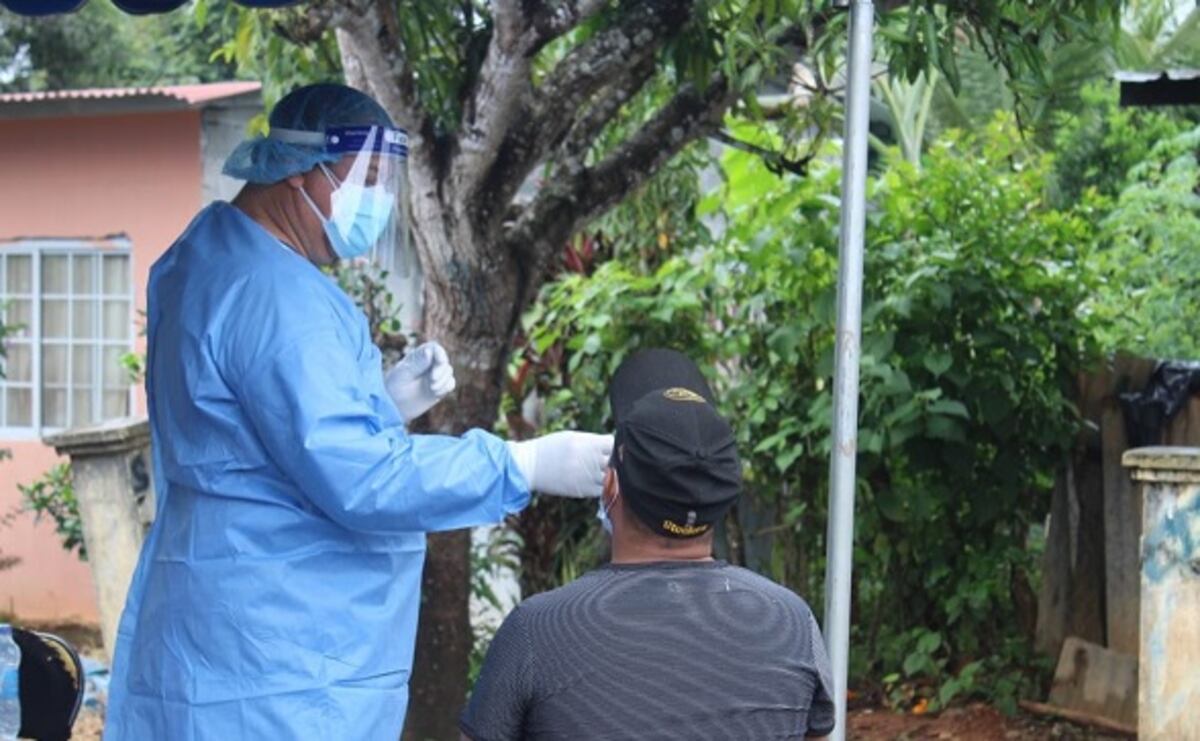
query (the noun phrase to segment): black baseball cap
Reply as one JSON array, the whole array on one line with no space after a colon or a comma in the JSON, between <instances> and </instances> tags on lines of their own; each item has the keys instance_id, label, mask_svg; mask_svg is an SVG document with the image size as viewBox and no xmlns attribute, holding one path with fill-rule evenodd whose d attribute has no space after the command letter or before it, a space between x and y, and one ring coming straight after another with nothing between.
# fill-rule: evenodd
<instances>
[{"instance_id":1,"label":"black baseball cap","mask_svg":"<svg viewBox=\"0 0 1200 741\"><path fill-rule=\"evenodd\" d=\"M674 350L656 348L639 351L625 360L616 371L610 385L610 403L616 426L615 442L612 460L622 496L633 513L654 532L670 537L685 538L701 536L726 514L741 492L741 467L731 426L715 411L713 393L697 366L686 356Z\"/></svg>"}]
</instances>

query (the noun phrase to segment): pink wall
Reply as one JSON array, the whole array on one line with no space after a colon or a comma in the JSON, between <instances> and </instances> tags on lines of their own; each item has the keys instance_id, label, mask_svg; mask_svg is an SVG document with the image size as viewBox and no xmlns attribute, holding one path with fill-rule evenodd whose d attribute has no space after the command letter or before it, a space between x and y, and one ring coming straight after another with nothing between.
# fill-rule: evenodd
<instances>
[{"instance_id":1,"label":"pink wall","mask_svg":"<svg viewBox=\"0 0 1200 741\"><path fill-rule=\"evenodd\" d=\"M13 568L0 572L0 613L12 613L23 619L96 622L96 600L87 564L62 549L53 522L47 518L37 523L27 514L21 514L9 528L0 529L0 546L5 556L20 556L21 562ZM21 500L15 484L34 481L59 460L54 451L38 442L0 442L13 453L13 459L0 463L0 511L7 512Z\"/></svg>"},{"instance_id":2,"label":"pink wall","mask_svg":"<svg viewBox=\"0 0 1200 741\"><path fill-rule=\"evenodd\" d=\"M0 241L15 237L92 237L125 233L132 243L136 308L144 310L148 269L200 209L202 177L199 110L102 117L74 117L0 121ZM87 566L62 550L50 523L34 524L31 516L22 514L11 528L0 528L0 545L5 555L21 557L21 564L0 574L0 612L11 610L26 620L96 620L95 600ZM21 502L17 484L33 481L56 461L55 452L36 441L0 441L0 448L10 448L14 459L0 462L0 514ZM144 400L139 392L135 410L144 414ZM144 350L144 341L138 337L138 350Z\"/></svg>"}]
</instances>

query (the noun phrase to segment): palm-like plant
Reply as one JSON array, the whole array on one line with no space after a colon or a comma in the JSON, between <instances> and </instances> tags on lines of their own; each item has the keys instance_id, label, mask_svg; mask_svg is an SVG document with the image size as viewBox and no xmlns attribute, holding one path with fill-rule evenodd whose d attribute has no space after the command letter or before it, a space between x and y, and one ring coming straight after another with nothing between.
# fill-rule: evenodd
<instances>
[{"instance_id":1,"label":"palm-like plant","mask_svg":"<svg viewBox=\"0 0 1200 741\"><path fill-rule=\"evenodd\" d=\"M930 117L934 95L943 82L941 74L936 68L922 73L912 82L897 78L883 77L875 82L874 94L885 107L889 115L892 135L904 158L915 166L919 165ZM872 134L872 146L881 147L885 144Z\"/></svg>"},{"instance_id":2,"label":"palm-like plant","mask_svg":"<svg viewBox=\"0 0 1200 741\"><path fill-rule=\"evenodd\" d=\"M1119 68L1128 70L1153 71L1171 68L1200 66L1200 5L1185 13L1185 5L1196 5L1190 0L1131 0L1126 0L1126 8L1121 30L1113 50L1114 61Z\"/></svg>"}]
</instances>

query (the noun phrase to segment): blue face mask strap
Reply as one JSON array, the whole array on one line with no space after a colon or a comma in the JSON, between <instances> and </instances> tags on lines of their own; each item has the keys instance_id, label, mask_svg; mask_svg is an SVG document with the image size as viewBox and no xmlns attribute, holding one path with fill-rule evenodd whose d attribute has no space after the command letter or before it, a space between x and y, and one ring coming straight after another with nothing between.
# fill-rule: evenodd
<instances>
[{"instance_id":1,"label":"blue face mask strap","mask_svg":"<svg viewBox=\"0 0 1200 741\"><path fill-rule=\"evenodd\" d=\"M336 190L341 187L342 183L339 179L334 176L324 163L318 163L318 167L326 177L334 190Z\"/></svg>"},{"instance_id":2,"label":"blue face mask strap","mask_svg":"<svg viewBox=\"0 0 1200 741\"><path fill-rule=\"evenodd\" d=\"M317 215L323 224L329 222L329 218L324 216L315 202L302 186L299 190L315 215ZM323 163L319 163L318 167L330 183L333 189L336 190L342 185L338 180Z\"/></svg>"},{"instance_id":3,"label":"blue face mask strap","mask_svg":"<svg viewBox=\"0 0 1200 741\"><path fill-rule=\"evenodd\" d=\"M320 211L320 210L313 199L309 195L303 186L298 189L303 198L313 212L321 221L323 223L329 219Z\"/></svg>"},{"instance_id":4,"label":"blue face mask strap","mask_svg":"<svg viewBox=\"0 0 1200 741\"><path fill-rule=\"evenodd\" d=\"M617 497L619 497L619 492L613 497L612 502L606 505L604 492L602 491L600 496L597 517L600 520L603 530L610 535L612 534L612 523L609 514L616 503Z\"/></svg>"}]
</instances>

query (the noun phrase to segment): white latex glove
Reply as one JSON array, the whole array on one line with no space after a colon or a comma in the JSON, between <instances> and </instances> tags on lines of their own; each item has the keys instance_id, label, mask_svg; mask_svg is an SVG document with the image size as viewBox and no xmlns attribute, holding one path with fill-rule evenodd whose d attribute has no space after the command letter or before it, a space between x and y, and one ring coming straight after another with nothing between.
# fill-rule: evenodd
<instances>
[{"instance_id":1,"label":"white latex glove","mask_svg":"<svg viewBox=\"0 0 1200 741\"><path fill-rule=\"evenodd\" d=\"M409 422L427 411L445 396L454 390L456 383L452 367L444 349L438 342L429 342L419 346L405 355L385 376L385 386L405 422Z\"/></svg>"},{"instance_id":2,"label":"white latex glove","mask_svg":"<svg viewBox=\"0 0 1200 741\"><path fill-rule=\"evenodd\" d=\"M594 498L600 496L606 468L609 462L613 447L613 435L566 431L549 434L532 440L506 443L519 469L529 483L531 490L544 494L576 498Z\"/></svg>"}]
</instances>

